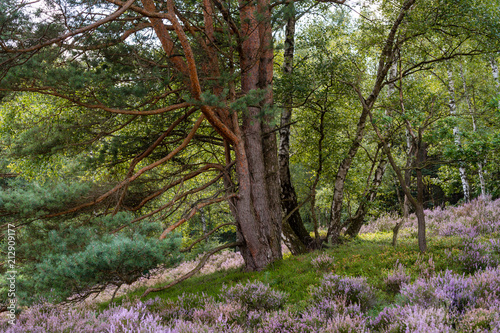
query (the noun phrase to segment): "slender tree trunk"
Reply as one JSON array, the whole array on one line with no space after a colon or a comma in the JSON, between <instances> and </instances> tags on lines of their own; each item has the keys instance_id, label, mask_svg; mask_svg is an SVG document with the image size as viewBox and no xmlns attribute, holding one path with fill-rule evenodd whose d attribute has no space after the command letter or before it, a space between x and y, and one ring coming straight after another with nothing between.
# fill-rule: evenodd
<instances>
[{"instance_id":1,"label":"slender tree trunk","mask_svg":"<svg viewBox=\"0 0 500 333\"><path fill-rule=\"evenodd\" d=\"M315 179L311 188L311 216L313 221L315 237L314 246L316 248L320 247L322 241L320 237L319 232L318 221L316 213L316 189L320 179L322 173L323 167L323 142L325 138L324 127L324 119L327 111L322 110L320 117L319 131L318 150L318 167L316 171ZM314 247L313 246L312 242L310 247Z\"/></svg>"},{"instance_id":2,"label":"slender tree trunk","mask_svg":"<svg viewBox=\"0 0 500 333\"><path fill-rule=\"evenodd\" d=\"M449 102L450 112L452 116L457 116L457 110L455 96L455 90L454 85L453 74L451 68L448 68L448 78L449 86L448 86L450 97ZM459 171L462 184L464 195L464 200L469 203L470 200L470 186L467 177L466 173L466 169L463 161L459 161ZM453 129L455 144L459 150L461 148L461 137L458 125L456 125Z\"/></svg>"},{"instance_id":3,"label":"slender tree trunk","mask_svg":"<svg viewBox=\"0 0 500 333\"><path fill-rule=\"evenodd\" d=\"M347 227L346 234L351 237L355 237L358 235L361 228L364 222L365 216L368 211L369 204L375 200L377 193L377 191L382 181L383 176L385 172L387 161L382 158L379 162L374 175L371 186L360 203L356 212L354 216L349 218L346 222Z\"/></svg>"},{"instance_id":4,"label":"slender tree trunk","mask_svg":"<svg viewBox=\"0 0 500 333\"><path fill-rule=\"evenodd\" d=\"M281 115L279 151L279 172L281 195L281 206L284 216L288 216L292 212L291 216L284 222L283 231L284 240L292 253L297 254L306 252L308 247L312 244L313 240L304 226L300 213L298 209L297 196L291 180L290 170L289 166L290 162L290 126L292 118L293 106L293 100L290 93L283 103L285 104ZM285 44L284 55L283 76L290 77L293 71L296 15L293 1L288 1L287 5L289 9L285 34Z\"/></svg>"},{"instance_id":5,"label":"slender tree trunk","mask_svg":"<svg viewBox=\"0 0 500 333\"><path fill-rule=\"evenodd\" d=\"M418 240L419 248L422 252L426 250L427 247L426 242L426 230L424 210L424 185L423 180L422 171L426 157L426 145L421 139L421 135L419 135L419 139L417 151L417 166L416 170L417 186L417 200L415 207L417 219L418 227Z\"/></svg>"},{"instance_id":6,"label":"slender tree trunk","mask_svg":"<svg viewBox=\"0 0 500 333\"><path fill-rule=\"evenodd\" d=\"M423 208L423 182L421 170L420 171L420 176L417 175L421 181L416 185L421 188L417 199L412 196L409 188L406 184L405 179L400 169L393 158L390 148L374 120L372 115L370 113L371 122L376 134L383 145L385 153L388 159L390 164L393 169L406 196L415 209L418 222L418 237L419 251L424 252L427 250L425 224L425 216ZM420 152L418 148L422 147L421 142L421 134L419 131L419 136L417 142L417 168L423 168L423 161L425 156L425 152Z\"/></svg>"},{"instance_id":7,"label":"slender tree trunk","mask_svg":"<svg viewBox=\"0 0 500 333\"><path fill-rule=\"evenodd\" d=\"M364 131L367 118L371 111L382 89L388 73L394 62L395 54L397 50L395 46L397 37L397 33L407 13L411 8L416 0L406 0L403 4L397 17L393 23L386 39L382 50L379 59L377 74L371 93L366 99L363 97L360 89L354 85L352 86L358 94L362 107L362 112L359 119L353 141L347 155L343 160L340 165L335 179L333 199L331 207L331 217L327 237L332 244L338 243L339 238L342 227L341 220L341 216L344 186L348 171L364 137Z\"/></svg>"},{"instance_id":8,"label":"slender tree trunk","mask_svg":"<svg viewBox=\"0 0 500 333\"><path fill-rule=\"evenodd\" d=\"M468 93L468 89L467 85L464 71L462 62L460 64L460 73L463 84L464 93L467 103L468 110L470 115L471 115L473 128L473 132L477 132L477 127L475 119L475 114L473 105ZM477 162L478 170L478 174L480 182L481 193L481 197L485 198L487 194L486 190L486 186L485 182L483 169L482 162Z\"/></svg>"},{"instance_id":9,"label":"slender tree trunk","mask_svg":"<svg viewBox=\"0 0 500 333\"><path fill-rule=\"evenodd\" d=\"M492 74L496 85L497 93L500 92L500 87L499 70L497 62L495 56L491 56L490 59L490 63L492 70Z\"/></svg>"},{"instance_id":10,"label":"slender tree trunk","mask_svg":"<svg viewBox=\"0 0 500 333\"><path fill-rule=\"evenodd\" d=\"M352 162L361 144L364 135L364 131L369 110L368 108L364 108L358 122L355 137L352 143L349 151L346 157L342 161L340 165L335 179L333 199L331 209L331 219L328 231L327 237L332 244L338 243L340 234L342 228L341 219L345 180Z\"/></svg>"}]
</instances>

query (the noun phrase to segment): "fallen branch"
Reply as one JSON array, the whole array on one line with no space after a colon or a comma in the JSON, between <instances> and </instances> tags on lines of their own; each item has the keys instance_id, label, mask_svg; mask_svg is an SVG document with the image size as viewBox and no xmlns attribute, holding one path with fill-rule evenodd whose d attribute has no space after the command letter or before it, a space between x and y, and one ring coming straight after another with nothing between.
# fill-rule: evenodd
<instances>
[{"instance_id":1,"label":"fallen branch","mask_svg":"<svg viewBox=\"0 0 500 333\"><path fill-rule=\"evenodd\" d=\"M206 263L209 258L214 254L224 249L237 246L243 244L240 242L233 242L218 247L210 251L203 257L195 268L180 278L168 284L168 285L156 288L149 288L142 294L140 298L147 296L150 292L158 292L170 288L187 279L191 277L202 269Z\"/></svg>"}]
</instances>

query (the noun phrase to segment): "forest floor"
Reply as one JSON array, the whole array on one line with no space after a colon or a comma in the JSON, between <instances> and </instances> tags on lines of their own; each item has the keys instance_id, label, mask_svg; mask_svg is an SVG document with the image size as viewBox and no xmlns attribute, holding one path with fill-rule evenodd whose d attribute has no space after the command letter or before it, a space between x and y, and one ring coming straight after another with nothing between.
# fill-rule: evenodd
<instances>
[{"instance_id":1,"label":"forest floor","mask_svg":"<svg viewBox=\"0 0 500 333\"><path fill-rule=\"evenodd\" d=\"M500 201L476 200L471 203L456 207L426 211L428 251L423 254L419 253L416 237L416 219L411 216L400 233L397 247L391 246L392 234L391 230L399 218L391 215L384 216L365 226L358 237L333 248L298 256L288 254L262 272L245 272L242 268L243 262L239 253L227 251L213 257L201 273L169 289L139 298L147 287L169 283L193 269L197 261L185 262L174 269L157 271L152 276L122 290L123 294L110 305L108 293L93 301L77 306L63 307L46 304L35 306L22 312L14 326L0 320L0 331L5 332L217 332L424 332L500 332Z\"/></svg>"}]
</instances>

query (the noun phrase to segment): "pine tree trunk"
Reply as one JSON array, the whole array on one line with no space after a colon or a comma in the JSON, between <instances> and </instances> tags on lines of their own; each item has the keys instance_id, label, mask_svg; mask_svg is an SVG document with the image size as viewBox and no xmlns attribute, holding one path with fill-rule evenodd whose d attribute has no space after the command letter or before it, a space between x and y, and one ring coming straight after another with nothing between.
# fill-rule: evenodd
<instances>
[{"instance_id":1,"label":"pine tree trunk","mask_svg":"<svg viewBox=\"0 0 500 333\"><path fill-rule=\"evenodd\" d=\"M273 55L269 5L268 1L259 1L257 8L241 2L241 12L242 31L248 32L248 36L243 42L240 57L241 68L245 69L242 75L241 83L242 93L246 94L253 90L260 89L267 90L267 94L260 106L249 106L243 117L240 136L241 140L234 145L239 186L239 195L236 205L237 222L240 236L244 242L241 249L247 270L260 270L264 268L270 263L282 257L281 248L281 218L276 137L271 130L265 117L261 118L261 109L272 104L272 63Z\"/></svg>"}]
</instances>

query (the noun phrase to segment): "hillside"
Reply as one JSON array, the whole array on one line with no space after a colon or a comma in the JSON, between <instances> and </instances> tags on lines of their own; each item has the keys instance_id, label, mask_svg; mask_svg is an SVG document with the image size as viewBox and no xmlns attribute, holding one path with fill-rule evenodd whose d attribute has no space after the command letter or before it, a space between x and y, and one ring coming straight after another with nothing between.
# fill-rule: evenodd
<instances>
[{"instance_id":1,"label":"hillside","mask_svg":"<svg viewBox=\"0 0 500 333\"><path fill-rule=\"evenodd\" d=\"M389 216L383 217L365 227L360 236L335 248L294 257L289 255L261 272L244 272L238 267L238 255L233 252L226 252L213 259L201 274L161 293L151 294L143 300L138 298L150 282L142 282L143 286L132 286L128 288L129 293L112 305L97 302L76 306L37 305L21 312L14 327L4 321L0 323L0 330L6 332L261 332L485 332L500 330L500 200L492 201L477 200L469 204L426 212L428 223L429 251L421 256L416 243L414 222L411 217L401 232L398 247L391 247L392 233L387 232L396 221ZM152 281L166 283L191 267L194 263L183 263L174 271L159 271Z\"/></svg>"}]
</instances>

